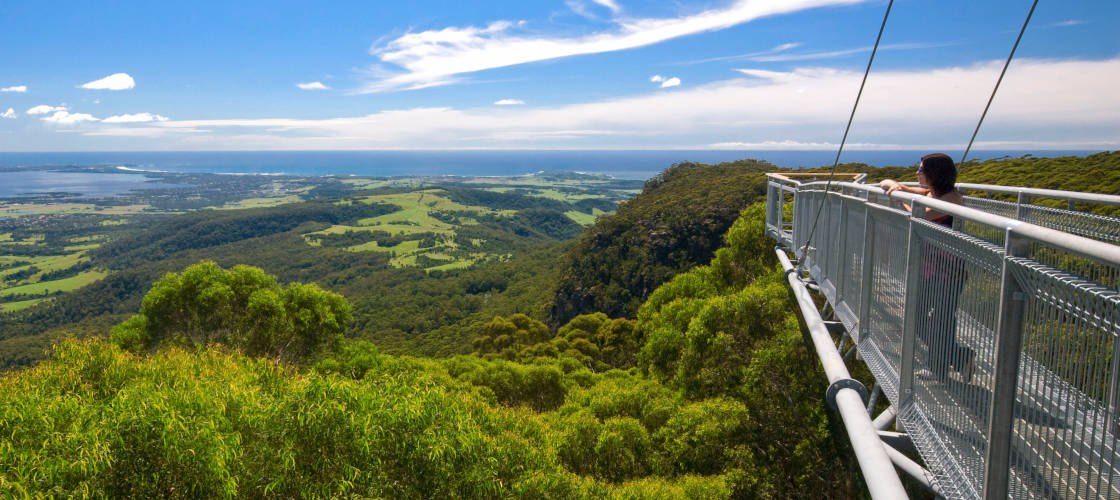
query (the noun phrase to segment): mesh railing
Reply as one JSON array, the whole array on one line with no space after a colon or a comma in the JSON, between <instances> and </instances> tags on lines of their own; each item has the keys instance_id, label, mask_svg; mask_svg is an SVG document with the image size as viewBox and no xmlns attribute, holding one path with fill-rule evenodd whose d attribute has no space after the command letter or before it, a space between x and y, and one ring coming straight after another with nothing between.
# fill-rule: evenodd
<instances>
[{"instance_id":1,"label":"mesh railing","mask_svg":"<svg viewBox=\"0 0 1120 500\"><path fill-rule=\"evenodd\" d=\"M770 177L767 232L796 255L856 341L859 352L887 396L899 410L898 421L910 435L934 477L936 489L948 498L1120 498L1120 325L1120 247L1120 220L1099 214L967 196L963 207L906 195L893 197L954 214L954 228L943 227L901 210L876 187L839 182L826 193L823 184ZM810 243L808 234L818 208L823 207ZM1078 193L1060 193L1072 206Z\"/></svg>"}]
</instances>

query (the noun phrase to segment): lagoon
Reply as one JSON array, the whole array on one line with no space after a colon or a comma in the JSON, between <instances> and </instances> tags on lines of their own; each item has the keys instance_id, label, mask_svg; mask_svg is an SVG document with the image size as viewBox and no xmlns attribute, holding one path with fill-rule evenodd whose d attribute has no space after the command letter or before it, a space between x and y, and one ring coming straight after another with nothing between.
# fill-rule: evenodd
<instances>
[{"instance_id":1,"label":"lagoon","mask_svg":"<svg viewBox=\"0 0 1120 500\"><path fill-rule=\"evenodd\" d=\"M27 197L51 193L66 194L68 198L100 198L120 196L136 189L154 189L182 187L182 185L158 182L154 179L145 175L121 173L95 173L41 170L19 170L17 171L0 171L0 198Z\"/></svg>"}]
</instances>

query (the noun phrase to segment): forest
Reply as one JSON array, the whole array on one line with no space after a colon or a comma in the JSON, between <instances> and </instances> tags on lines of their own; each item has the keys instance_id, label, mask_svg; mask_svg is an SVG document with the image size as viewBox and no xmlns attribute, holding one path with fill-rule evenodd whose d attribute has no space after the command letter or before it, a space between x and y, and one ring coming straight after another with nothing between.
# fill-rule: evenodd
<instances>
[{"instance_id":1,"label":"forest","mask_svg":"<svg viewBox=\"0 0 1120 500\"><path fill-rule=\"evenodd\" d=\"M782 170L763 161L745 160L717 165L677 163L643 185L641 192L580 231L558 215L574 208L535 201L517 190L473 192L463 185L414 195L416 190L366 191L272 207L190 213L144 220L142 230L116 230L72 264L105 277L29 308L0 315L0 352L11 369L0 377L0 496L319 497L799 498L816 496L863 497L866 492L841 427L820 396L827 384L807 343L764 230L764 172ZM1120 193L1120 153L1102 153L1084 158L1024 158L965 163L959 180ZM913 181L915 167L876 168L848 163L839 169ZM12 242L45 241L86 226L11 233ZM32 259L16 254L2 272L24 269Z\"/></svg>"}]
</instances>

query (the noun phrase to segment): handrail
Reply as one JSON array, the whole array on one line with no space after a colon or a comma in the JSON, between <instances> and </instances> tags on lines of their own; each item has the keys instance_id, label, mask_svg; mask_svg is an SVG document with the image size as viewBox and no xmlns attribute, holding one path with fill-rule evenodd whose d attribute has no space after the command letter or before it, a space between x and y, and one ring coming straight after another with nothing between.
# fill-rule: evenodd
<instances>
[{"instance_id":1,"label":"handrail","mask_svg":"<svg viewBox=\"0 0 1120 500\"><path fill-rule=\"evenodd\" d=\"M786 274L796 295L813 292L824 297L897 413L898 425L924 457L934 491L948 498L1067 497L1120 497L1120 271L1119 217L1074 210L1090 204L1120 204L1120 196L999 186L965 185L1017 197L1017 203L991 202L968 196L963 206L903 191L887 194L875 184L806 182L769 174L765 231L798 258L797 276ZM838 355L828 336L812 339L832 384L827 397L831 405L836 395L866 388L830 371L828 360ZM953 216L952 229L925 218L926 208ZM1068 209L1029 204L1029 199L1044 197L1070 201ZM804 318L819 318L810 298L798 299ZM822 208L821 231L812 237L808 228ZM807 271L815 286L807 286L800 273ZM898 203L910 203L910 211L899 210Z\"/></svg>"},{"instance_id":2,"label":"handrail","mask_svg":"<svg viewBox=\"0 0 1120 500\"><path fill-rule=\"evenodd\" d=\"M1106 194L1035 188L1005 186L968 183L957 183L956 187L963 191L981 191L1020 196L1025 195L1031 198L1045 198L1077 202L1085 202L1116 206L1120 206L1120 196Z\"/></svg>"},{"instance_id":3,"label":"handrail","mask_svg":"<svg viewBox=\"0 0 1120 500\"><path fill-rule=\"evenodd\" d=\"M1005 217L926 196L897 191L888 195L876 185L849 183L833 183L834 186L841 186L881 196L888 196L895 201L916 204L956 217L1006 230L1066 251L1107 263L1120 264L1120 247L1103 242ZM800 183L800 188L824 187L824 182ZM1120 196L1110 196L1119 200ZM1107 197L1111 195L1098 195Z\"/></svg>"}]
</instances>

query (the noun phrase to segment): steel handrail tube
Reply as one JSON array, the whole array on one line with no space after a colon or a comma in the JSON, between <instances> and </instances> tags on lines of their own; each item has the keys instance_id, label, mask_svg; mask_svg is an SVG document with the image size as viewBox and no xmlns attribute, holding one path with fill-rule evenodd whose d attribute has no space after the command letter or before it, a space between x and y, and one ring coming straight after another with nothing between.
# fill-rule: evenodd
<instances>
[{"instance_id":1,"label":"steel handrail tube","mask_svg":"<svg viewBox=\"0 0 1120 500\"><path fill-rule=\"evenodd\" d=\"M908 498L895 469L894 465L869 416L861 392L844 386L835 393L835 404L844 424L858 462L872 498L879 499ZM831 385L852 379L812 299L788 257L781 248L776 248L776 253L800 308L819 360Z\"/></svg>"},{"instance_id":2,"label":"steel handrail tube","mask_svg":"<svg viewBox=\"0 0 1120 500\"><path fill-rule=\"evenodd\" d=\"M1120 265L1120 247L1104 242L1004 217L979 210L925 196L896 191L888 196L895 201L920 205L943 213L1002 230L1009 230L1018 235L1078 255L1109 264ZM883 191L876 185L863 185L851 183L841 183L845 186L871 193L876 192L882 195ZM825 182L802 183L801 188L823 187Z\"/></svg>"}]
</instances>

